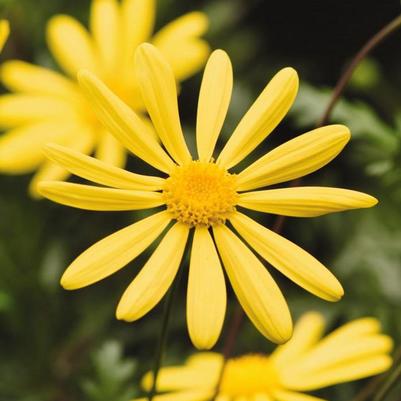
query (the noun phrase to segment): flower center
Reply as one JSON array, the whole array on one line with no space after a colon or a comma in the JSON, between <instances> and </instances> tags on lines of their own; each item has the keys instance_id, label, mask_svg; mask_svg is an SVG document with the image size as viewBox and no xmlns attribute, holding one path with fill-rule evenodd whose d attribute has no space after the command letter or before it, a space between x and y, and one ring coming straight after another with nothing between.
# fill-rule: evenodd
<instances>
[{"instance_id":1,"label":"flower center","mask_svg":"<svg viewBox=\"0 0 401 401\"><path fill-rule=\"evenodd\" d=\"M197 226L210 226L223 223L234 212L237 199L235 176L230 174L225 170L213 163L209 163L197 161L193 161L183 166L177 166L166 181L163 193L168 210L177 221L184 223L192 227Z\"/></svg>"},{"instance_id":2,"label":"flower center","mask_svg":"<svg viewBox=\"0 0 401 401\"><path fill-rule=\"evenodd\" d=\"M239 397L251 397L259 394L268 395L273 391L279 387L279 377L269 357L258 355L247 355L238 358L230 359L227 363L222 378L220 394L234 398Z\"/></svg>"}]
</instances>

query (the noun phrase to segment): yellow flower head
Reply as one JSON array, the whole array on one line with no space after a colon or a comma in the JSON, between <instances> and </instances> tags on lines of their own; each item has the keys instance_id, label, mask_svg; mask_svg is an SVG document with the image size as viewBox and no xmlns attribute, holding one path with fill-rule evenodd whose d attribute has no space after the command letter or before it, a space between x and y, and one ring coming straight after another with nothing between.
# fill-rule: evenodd
<instances>
[{"instance_id":1,"label":"yellow flower head","mask_svg":"<svg viewBox=\"0 0 401 401\"><path fill-rule=\"evenodd\" d=\"M61 282L66 289L76 289L93 283L117 271L135 258L160 236L161 240L151 257L124 293L117 309L117 318L132 322L149 312L162 298L176 276L188 238L190 230L194 229L190 262L187 302L187 320L190 337L198 348L211 348L219 336L226 311L226 288L220 257L239 301L256 328L266 337L277 343L285 343L292 335L292 321L286 302L279 288L265 267L251 249L292 280L314 294L329 301L337 301L343 296L343 289L333 274L307 252L238 211L239 207L288 216L309 217L343 210L373 206L378 201L369 195L345 189L316 187L306 187L258 190L268 185L280 183L311 173L326 164L340 152L350 137L349 129L340 125L331 125L314 130L287 142L263 156L237 175L229 171L264 140L285 115L295 98L298 86L297 73L291 68L284 68L272 79L241 121L215 161L212 156L229 104L232 87L232 68L227 54L220 50L214 52L207 63L200 91L196 132L198 158L193 159L186 145L178 113L176 86L172 70L160 52L149 43L139 46L136 55L136 69L143 100L162 143L147 134L146 127L138 115L91 73L81 71L79 81L105 127L133 153L165 174L164 178L135 174L109 165L69 149L54 145L47 147L48 156L72 173L98 184L103 187L61 182L41 182L38 189L47 198L66 205L91 210L133 210L165 206L163 210L115 233L95 244L76 259L63 275ZM226 225L229 220L235 231Z\"/></svg>"},{"instance_id":2,"label":"yellow flower head","mask_svg":"<svg viewBox=\"0 0 401 401\"><path fill-rule=\"evenodd\" d=\"M294 329L294 337L284 345L280 346L270 355L252 354L229 359L225 367L216 401L323 401L325 400L304 393L340 383L356 380L384 372L391 366L392 360L389 354L392 348L392 338L381 333L379 320L372 318L361 318L344 325L322 338L325 324L322 316L314 311L301 316ZM183 366L164 367L159 371L157 390L165 394L154 397L154 401L206 401L212 399L221 371L223 358L221 354L204 352L191 356ZM147 373L142 382L144 389L149 390L153 381L152 373ZM146 401L145 397L135 401Z\"/></svg>"},{"instance_id":3,"label":"yellow flower head","mask_svg":"<svg viewBox=\"0 0 401 401\"><path fill-rule=\"evenodd\" d=\"M9 24L7 20L0 20L0 52L2 51L5 43L9 35L10 27L9 29Z\"/></svg>"},{"instance_id":4,"label":"yellow flower head","mask_svg":"<svg viewBox=\"0 0 401 401\"><path fill-rule=\"evenodd\" d=\"M193 12L185 15L168 24L152 37L155 16L156 0L92 0L89 31L71 16L57 15L49 21L47 29L47 40L53 56L67 76L18 60L8 61L1 67L1 78L3 83L12 93L0 97L0 128L9 131L0 138L0 173L13 174L24 174L37 170L30 187L32 195L37 196L36 185L39 180L64 180L68 175L66 170L48 161L43 154L42 145L48 142L55 142L87 154L95 153L98 159L122 168L125 164L126 150L98 121L76 81L77 71L83 68L92 71L104 81L132 108L143 118L145 109L141 98L133 65L135 48L144 41L151 41L162 52L172 66L176 80L181 81L198 71L205 64L209 51L209 45L199 37L207 30L208 19L203 13ZM148 124L149 135L155 135L150 124Z\"/></svg>"}]
</instances>

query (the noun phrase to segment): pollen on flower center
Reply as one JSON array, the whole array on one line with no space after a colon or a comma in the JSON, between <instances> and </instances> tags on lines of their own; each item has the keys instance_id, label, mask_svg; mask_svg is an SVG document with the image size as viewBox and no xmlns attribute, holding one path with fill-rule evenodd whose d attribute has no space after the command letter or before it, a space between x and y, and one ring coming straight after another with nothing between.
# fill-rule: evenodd
<instances>
[{"instance_id":1,"label":"pollen on flower center","mask_svg":"<svg viewBox=\"0 0 401 401\"><path fill-rule=\"evenodd\" d=\"M254 354L256 355L246 355L241 357L228 360L227 364L224 370L220 390L221 395L232 397L248 397L260 394L269 394L279 387L279 378L276 370L270 358L266 356Z\"/></svg>"},{"instance_id":2,"label":"pollen on flower center","mask_svg":"<svg viewBox=\"0 0 401 401\"><path fill-rule=\"evenodd\" d=\"M237 199L235 176L230 174L225 170L213 163L202 162L198 161L193 161L183 166L177 166L166 181L163 194L168 210L177 221L187 224L192 227L197 226L211 226L215 224L224 223L227 218L234 212Z\"/></svg>"}]
</instances>

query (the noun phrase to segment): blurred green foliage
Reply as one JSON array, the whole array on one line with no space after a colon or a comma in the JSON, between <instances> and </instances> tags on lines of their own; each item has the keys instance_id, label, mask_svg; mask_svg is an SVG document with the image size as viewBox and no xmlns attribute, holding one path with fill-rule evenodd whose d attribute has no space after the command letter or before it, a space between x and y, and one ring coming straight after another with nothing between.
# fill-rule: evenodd
<instances>
[{"instance_id":1,"label":"blurred green foliage","mask_svg":"<svg viewBox=\"0 0 401 401\"><path fill-rule=\"evenodd\" d=\"M141 213L92 213L67 208L44 201L33 201L26 194L29 177L0 176L0 401L67 401L78 400L101 401L126 401L140 391L138 385L141 375L151 367L161 319L162 305L137 323L130 325L114 320L114 310L120 295L146 259L146 253L110 279L82 290L67 293L58 284L59 278L67 264L89 245L139 217ZM306 310L317 309L325 313L332 327L353 318L366 315L376 316L382 321L385 331L393 336L398 345L401 341L401 166L400 162L401 118L401 36L398 32L360 66L332 115L332 122L347 124L351 129L354 138L344 152L327 167L305 179L306 184L333 185L357 189L377 195L381 202L374 210L364 210L311 219L290 219L285 226L286 236L304 247L330 267L341 280L346 290L345 299L335 305L314 298L273 271L288 298L295 317ZM210 15L211 25L208 37L213 47L226 48L232 59L235 72L235 90L220 146L273 73L288 63L299 69L303 84L291 114L258 150L259 154L315 125L328 102L332 89L344 65L370 35L401 11L398 0L379 3L375 1L328 2L275 2L228 0L189 1L159 0L158 26L189 10L202 9ZM0 0L0 11L11 20L12 34L1 58L20 58L55 68L45 44L45 22L54 13L68 13L83 21L87 19L89 0ZM165 363L177 363L193 351L184 327L187 260L183 264L184 274L174 308ZM180 101L186 134L193 135L197 97L201 74L183 84ZM272 347L247 321L237 341L236 352L268 352ZM350 400L367 384L367 380L323 390L317 395L333 400ZM234 298L231 293L225 330L235 305ZM272 217L259 217L267 226L273 222ZM134 171L139 163L131 159L130 168ZM387 399L396 401L397 389ZM215 349L222 350L222 340Z\"/></svg>"}]
</instances>

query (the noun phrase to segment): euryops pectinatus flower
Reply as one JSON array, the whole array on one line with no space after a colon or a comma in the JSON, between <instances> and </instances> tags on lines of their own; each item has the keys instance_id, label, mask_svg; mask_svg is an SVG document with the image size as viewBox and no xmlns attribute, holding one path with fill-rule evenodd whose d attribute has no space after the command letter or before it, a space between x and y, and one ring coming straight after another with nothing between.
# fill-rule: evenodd
<instances>
[{"instance_id":1,"label":"euryops pectinatus flower","mask_svg":"<svg viewBox=\"0 0 401 401\"><path fill-rule=\"evenodd\" d=\"M337 384L356 380L384 372L391 366L392 360L389 354L392 348L392 341L390 337L381 333L380 324L376 318L361 318L344 325L322 338L325 324L323 317L317 313L311 312L302 316L294 328L294 334L290 341L276 349L271 355L259 354L251 354L229 359L223 373L219 392L215 401L325 401L321 399L304 393ZM164 367L160 370L157 382L157 391L165 394L154 397L154 401L202 401L210 400L214 394L224 360L221 354L204 352L192 355L183 366ZM143 387L147 390L152 386L153 377L149 372L142 381ZM146 401L146 397L134 401Z\"/></svg>"},{"instance_id":2,"label":"euryops pectinatus flower","mask_svg":"<svg viewBox=\"0 0 401 401\"><path fill-rule=\"evenodd\" d=\"M156 7L155 0L92 0L89 31L71 16L57 15L49 21L47 29L47 41L54 58L67 76L26 62L15 60L5 62L1 69L1 81L13 93L0 96L0 128L8 131L0 139L0 173L11 174L25 174L37 170L30 186L31 195L37 195L36 185L39 180L64 180L68 175L67 171L48 161L43 154L42 148L45 143L54 142L70 147L86 154L94 153L98 159L120 167L125 166L126 152L125 147L99 123L86 99L76 82L76 73L83 68L89 69L103 80L131 107L142 117L145 111L134 72L133 60L136 47L143 42L150 41L158 47L171 64L176 80L183 80L200 69L206 61L209 53L209 45L199 37L206 31L208 24L207 16L199 12L189 13L168 24L152 37ZM148 130L152 133L152 126L148 123Z\"/></svg>"},{"instance_id":3,"label":"euryops pectinatus flower","mask_svg":"<svg viewBox=\"0 0 401 401\"><path fill-rule=\"evenodd\" d=\"M5 43L9 35L9 24L7 20L0 20L0 52L2 51Z\"/></svg>"},{"instance_id":4,"label":"euryops pectinatus flower","mask_svg":"<svg viewBox=\"0 0 401 401\"><path fill-rule=\"evenodd\" d=\"M298 87L297 73L290 67L278 72L245 115L217 158L213 159L214 148L228 108L232 87L232 70L229 58L223 50L217 50L212 54L205 69L199 97L196 137L198 157L193 159L186 145L178 113L176 86L172 70L157 48L145 43L136 52L136 69L143 100L162 143L148 135L141 118L90 72L81 72L79 81L106 128L133 153L165 174L165 178L135 174L103 163L95 159L56 145L49 146L47 152L50 158L72 173L105 187L59 182L41 182L38 188L45 197L65 205L92 210L133 210L165 206L162 210L111 235L89 248L72 263L62 277L61 284L68 289L84 287L112 274L134 259L161 235L162 239L151 257L126 290L117 308L117 318L132 322L147 313L161 300L176 276L190 231L194 229L190 262L187 302L187 322L191 339L198 348L212 348L220 333L226 310L226 288L220 257L239 301L256 328L269 339L280 344L287 341L292 333L292 321L286 302L279 288L267 270L251 249L296 283L325 300L338 301L343 294L343 289L333 274L307 252L238 211L236 207L289 216L310 217L342 210L374 206L376 199L363 193L337 188L307 187L255 190L270 185L280 183L311 173L326 164L340 152L350 137L349 129L340 125L332 125L313 130L285 143L263 156L238 174L228 172L258 146L277 125L293 103ZM225 224L229 221L239 235Z\"/></svg>"}]
</instances>

